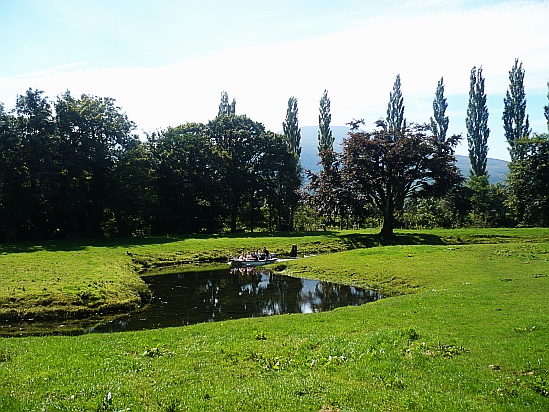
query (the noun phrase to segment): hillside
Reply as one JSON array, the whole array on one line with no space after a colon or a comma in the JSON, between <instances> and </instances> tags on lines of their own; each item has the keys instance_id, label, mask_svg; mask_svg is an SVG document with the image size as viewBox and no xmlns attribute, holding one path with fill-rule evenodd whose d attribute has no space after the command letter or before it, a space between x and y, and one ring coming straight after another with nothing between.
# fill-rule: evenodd
<instances>
[{"instance_id":1,"label":"hillside","mask_svg":"<svg viewBox=\"0 0 549 412\"><path fill-rule=\"evenodd\" d=\"M318 161L319 163L318 150L318 127L314 126L301 127L301 145L302 149L301 156L301 163L304 169L315 171L319 170ZM487 165L487 170L489 174L489 181L492 183L498 183L503 182L508 171L507 161L496 159L488 158ZM340 144L347 135L349 128L344 126L332 126L332 130L335 140L334 149L339 152L341 149ZM468 177L470 168L470 162L467 156L456 155L457 165L464 177Z\"/></svg>"}]
</instances>

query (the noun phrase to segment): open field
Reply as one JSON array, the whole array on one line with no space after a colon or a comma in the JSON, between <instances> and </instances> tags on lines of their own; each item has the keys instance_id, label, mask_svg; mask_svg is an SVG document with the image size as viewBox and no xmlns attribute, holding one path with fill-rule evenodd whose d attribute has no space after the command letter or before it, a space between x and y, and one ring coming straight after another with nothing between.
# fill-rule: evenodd
<instances>
[{"instance_id":1,"label":"open field","mask_svg":"<svg viewBox=\"0 0 549 412\"><path fill-rule=\"evenodd\" d=\"M310 411L418 410L533 411L549 410L549 229L475 230L400 232L395 245L382 247L372 232L340 232L289 237L217 237L96 243L92 245L72 243L5 246L0 257L2 268L2 299L7 300L13 288L21 287L15 276L27 283L49 288L56 284L51 276L59 276L58 287L70 289L62 280L74 274L73 288L84 287L76 280L87 273L90 279L101 273L113 288L121 275L131 286L139 260L147 263L222 258L238 249L267 246L271 251L286 252L296 243L302 253L337 252L279 264L278 268L294 275L378 288L392 297L361 306L317 314L276 316L148 331L101 335L0 338L0 410L132 411L225 410Z\"/></svg>"}]
</instances>

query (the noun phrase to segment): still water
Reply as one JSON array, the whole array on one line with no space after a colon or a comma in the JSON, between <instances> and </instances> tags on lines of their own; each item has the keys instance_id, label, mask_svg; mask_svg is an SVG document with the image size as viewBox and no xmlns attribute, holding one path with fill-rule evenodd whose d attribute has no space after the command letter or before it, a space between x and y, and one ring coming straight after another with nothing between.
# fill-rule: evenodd
<instances>
[{"instance_id":1,"label":"still water","mask_svg":"<svg viewBox=\"0 0 549 412\"><path fill-rule=\"evenodd\" d=\"M248 317L248 318L291 313L308 313L326 311L342 306L359 305L376 300L381 297L378 292L314 280L295 278L279 275L267 270L247 269L225 270L209 272L183 273L144 277L145 282L149 284L153 294L153 300L143 310L114 320L95 329L98 332L112 332L128 330L137 330L187 325L197 323L218 321Z\"/></svg>"},{"instance_id":2,"label":"still water","mask_svg":"<svg viewBox=\"0 0 549 412\"><path fill-rule=\"evenodd\" d=\"M264 269L225 269L208 272L189 272L142 277L152 291L153 297L147 305L137 311L112 319L83 324L64 333L62 329L68 326L53 322L51 326L45 325L41 333L60 334L104 333L162 328L249 317L249 318L292 313L308 313L332 310L337 307L361 305L382 298L378 292L321 281L283 276ZM27 328L19 326L19 334L24 335ZM29 329L27 333L36 334L36 330L32 333ZM17 325L10 325L12 330ZM2 327L4 333L8 331Z\"/></svg>"}]
</instances>

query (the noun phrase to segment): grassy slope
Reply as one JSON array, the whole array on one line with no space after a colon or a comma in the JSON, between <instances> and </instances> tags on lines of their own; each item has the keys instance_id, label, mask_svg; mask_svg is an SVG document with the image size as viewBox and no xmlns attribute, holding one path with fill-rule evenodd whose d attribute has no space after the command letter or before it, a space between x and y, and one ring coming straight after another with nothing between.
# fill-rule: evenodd
<instances>
[{"instance_id":1,"label":"grassy slope","mask_svg":"<svg viewBox=\"0 0 549 412\"><path fill-rule=\"evenodd\" d=\"M29 317L74 317L101 310L125 309L137 306L148 291L135 269L154 266L160 267L202 261L226 261L228 256L242 250L251 250L267 246L272 252L289 253L292 244L297 243L302 251L321 253L343 250L349 247L337 234L327 232L320 234L308 234L304 236L267 236L249 235L245 237L225 236L208 236L193 238L158 238L138 240L105 240L90 244L80 241L46 242L40 245L28 244L0 245L0 318Z\"/></svg>"},{"instance_id":2,"label":"grassy slope","mask_svg":"<svg viewBox=\"0 0 549 412\"><path fill-rule=\"evenodd\" d=\"M60 317L84 315L97 310L110 310L136 307L148 292L146 286L136 274L128 258L124 259L121 251L108 248L80 247L76 248L71 244L71 250L63 250L59 247L21 250L0 255L0 316L5 318L9 316L42 317Z\"/></svg>"},{"instance_id":3,"label":"grassy slope","mask_svg":"<svg viewBox=\"0 0 549 412\"><path fill-rule=\"evenodd\" d=\"M301 254L318 254L379 245L379 240L373 231L342 231L285 235L207 236L192 238L160 238L137 240L100 241L94 244L79 242L47 242L39 246L31 244L9 245L0 245L0 318L17 317L56 317L69 318L101 310L127 309L139 304L142 296L147 295L147 289L136 273L136 267L166 266L199 261L225 261L229 255L242 250L251 250L267 246L269 250L283 256L288 254L293 244L297 244ZM549 240L549 235L546 230L534 229L493 229L484 231L472 230L430 231L420 232L401 232L396 242L402 244L443 244L514 241L518 239L533 240Z\"/></svg>"},{"instance_id":4,"label":"grassy slope","mask_svg":"<svg viewBox=\"0 0 549 412\"><path fill-rule=\"evenodd\" d=\"M507 243L450 246L446 245L414 245L354 250L287 263L287 269L293 273L365 285L375 285L402 295L354 308L343 308L329 313L279 316L143 332L71 337L0 339L0 410L7 410L160 410L274 410L279 411L322 410L548 410L549 400L543 393L548 389L549 317L547 298L549 291L549 245L547 230L531 231L486 231L487 237L476 231L426 232L422 236L432 239L445 237L464 242L498 240ZM177 247L174 243L158 249L171 254ZM369 242L367 236L353 239L357 242ZM110 391L112 399L104 398Z\"/></svg>"}]
</instances>

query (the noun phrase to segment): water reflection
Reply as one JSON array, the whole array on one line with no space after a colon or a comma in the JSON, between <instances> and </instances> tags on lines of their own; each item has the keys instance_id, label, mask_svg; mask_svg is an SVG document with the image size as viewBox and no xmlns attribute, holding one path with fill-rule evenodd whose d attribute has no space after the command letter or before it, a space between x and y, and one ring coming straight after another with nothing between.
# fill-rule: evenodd
<instances>
[{"instance_id":1,"label":"water reflection","mask_svg":"<svg viewBox=\"0 0 549 412\"><path fill-rule=\"evenodd\" d=\"M6 322L0 323L0 336L18 336L51 334L76 335L94 332L102 333L160 328L248 317L257 317L290 313L308 313L326 311L342 306L359 305L382 298L377 292L315 280L294 278L280 275L263 268L243 268L231 270L227 269L209 272L190 272L144 277L145 282L150 285L154 297L149 304L139 310L123 316L103 315L81 320L49 321L38 321Z\"/></svg>"},{"instance_id":2,"label":"water reflection","mask_svg":"<svg viewBox=\"0 0 549 412\"><path fill-rule=\"evenodd\" d=\"M381 297L378 292L314 280L294 278L280 275L264 269L235 269L210 272L182 273L147 277L143 279L149 284L154 297L148 306L139 311L117 319L101 326L92 329L96 332L111 332L179 326L247 317L256 317L289 313L307 313L331 310L339 306L359 305L376 300Z\"/></svg>"}]
</instances>

